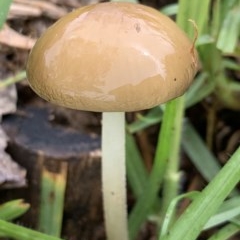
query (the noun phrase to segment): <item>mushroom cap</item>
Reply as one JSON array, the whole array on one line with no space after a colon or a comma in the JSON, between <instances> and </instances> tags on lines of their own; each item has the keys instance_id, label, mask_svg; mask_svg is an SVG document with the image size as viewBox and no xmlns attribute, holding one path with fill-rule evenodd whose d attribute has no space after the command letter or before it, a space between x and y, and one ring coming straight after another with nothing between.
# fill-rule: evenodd
<instances>
[{"instance_id":1,"label":"mushroom cap","mask_svg":"<svg viewBox=\"0 0 240 240\"><path fill-rule=\"evenodd\" d=\"M115 2L90 5L80 8L66 15L49 28L39 39L30 53L27 65L27 76L31 86L37 94L48 101L70 108L82 110L101 112L126 112L147 109L168 101L183 94L190 85L198 68L197 54L192 43L183 32L173 21L156 10L139 4Z\"/></svg>"}]
</instances>

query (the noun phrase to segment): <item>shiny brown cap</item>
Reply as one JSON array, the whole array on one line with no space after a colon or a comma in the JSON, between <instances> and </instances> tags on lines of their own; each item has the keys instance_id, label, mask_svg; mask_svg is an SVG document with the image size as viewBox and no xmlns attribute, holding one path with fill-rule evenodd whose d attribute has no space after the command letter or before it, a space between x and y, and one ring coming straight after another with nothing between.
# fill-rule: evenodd
<instances>
[{"instance_id":1,"label":"shiny brown cap","mask_svg":"<svg viewBox=\"0 0 240 240\"><path fill-rule=\"evenodd\" d=\"M139 4L114 2L110 3L103 3L87 6L76 10L68 14L59 20L42 35L32 50L27 65L27 75L31 86L40 96L49 101L70 108L89 111L108 112L133 111L147 109L168 101L181 95L186 91L193 79L198 67L197 55L191 42L172 20L153 9Z\"/></svg>"}]
</instances>

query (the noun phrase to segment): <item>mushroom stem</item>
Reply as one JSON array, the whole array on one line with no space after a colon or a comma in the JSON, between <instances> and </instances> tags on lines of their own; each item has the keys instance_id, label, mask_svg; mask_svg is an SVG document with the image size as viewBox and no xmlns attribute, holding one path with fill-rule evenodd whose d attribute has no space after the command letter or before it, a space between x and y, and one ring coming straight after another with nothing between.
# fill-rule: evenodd
<instances>
[{"instance_id":1,"label":"mushroom stem","mask_svg":"<svg viewBox=\"0 0 240 240\"><path fill-rule=\"evenodd\" d=\"M102 174L103 196L103 200L105 223L107 239L110 240L128 240L127 219L126 191L126 178L125 155L125 112L104 112L102 119Z\"/></svg>"}]
</instances>

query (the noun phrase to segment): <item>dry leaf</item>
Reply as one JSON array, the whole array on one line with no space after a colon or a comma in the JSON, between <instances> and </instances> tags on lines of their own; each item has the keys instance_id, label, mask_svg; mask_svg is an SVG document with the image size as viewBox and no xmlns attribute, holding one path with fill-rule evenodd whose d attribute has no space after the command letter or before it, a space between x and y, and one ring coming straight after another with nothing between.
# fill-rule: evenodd
<instances>
[{"instance_id":1,"label":"dry leaf","mask_svg":"<svg viewBox=\"0 0 240 240\"><path fill-rule=\"evenodd\" d=\"M0 31L0 43L4 44L8 46L24 49L31 49L35 43L36 41L36 40L26 36L22 35L16 31L12 29L6 24L5 23L3 27Z\"/></svg>"},{"instance_id":2,"label":"dry leaf","mask_svg":"<svg viewBox=\"0 0 240 240\"><path fill-rule=\"evenodd\" d=\"M34 7L26 5L15 3L13 2L10 7L10 8L7 19L12 19L17 18L15 19L21 18L25 18L30 16L31 17L36 17L41 16L42 12L39 8Z\"/></svg>"},{"instance_id":3,"label":"dry leaf","mask_svg":"<svg viewBox=\"0 0 240 240\"><path fill-rule=\"evenodd\" d=\"M49 2L40 0L31 1L27 0L14 0L10 8L8 19L11 18L16 18L29 16L36 17L41 15L45 15L53 19L57 19L65 15L67 12L65 9L55 5Z\"/></svg>"},{"instance_id":4,"label":"dry leaf","mask_svg":"<svg viewBox=\"0 0 240 240\"><path fill-rule=\"evenodd\" d=\"M0 187L3 188L12 188L26 186L26 170L21 167L11 159L11 158L4 150L6 147L7 143L7 139L6 135L0 125Z\"/></svg>"},{"instance_id":5,"label":"dry leaf","mask_svg":"<svg viewBox=\"0 0 240 240\"><path fill-rule=\"evenodd\" d=\"M3 188L10 188L24 186L26 185L26 170L25 170L12 160L10 156L5 152L5 149L7 145L7 137L0 125L0 187ZM9 87L0 89L0 123L1 121L1 117L2 115L12 113L16 111L16 107L17 95L15 85L10 85Z\"/></svg>"},{"instance_id":6,"label":"dry leaf","mask_svg":"<svg viewBox=\"0 0 240 240\"><path fill-rule=\"evenodd\" d=\"M16 111L17 94L15 85L11 85L5 88L0 88L0 121L2 115L12 113Z\"/></svg>"}]
</instances>

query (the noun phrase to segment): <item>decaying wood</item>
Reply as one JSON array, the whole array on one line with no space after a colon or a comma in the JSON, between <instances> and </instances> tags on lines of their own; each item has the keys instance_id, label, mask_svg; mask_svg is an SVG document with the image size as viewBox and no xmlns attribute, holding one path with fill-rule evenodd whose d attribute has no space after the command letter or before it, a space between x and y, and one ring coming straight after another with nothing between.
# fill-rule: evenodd
<instances>
[{"instance_id":1,"label":"decaying wood","mask_svg":"<svg viewBox=\"0 0 240 240\"><path fill-rule=\"evenodd\" d=\"M9 138L9 142L8 151L17 162L27 169L28 188L17 193L17 196L13 196L14 192L0 192L0 197L2 201L15 198L22 198L31 204L30 210L22 219L23 223L32 227L36 226L38 217L40 200L39 202L42 169L46 170L50 173L59 173L63 162L67 164L67 181L64 212L63 235L70 239L104 239L104 233L102 223L101 179L100 174L100 159L101 155L100 148L100 141L98 136L91 136L86 133L79 132L75 130L54 124L49 121L50 110L45 107L38 107L23 109L19 115L13 115L3 119L3 126Z\"/></svg>"}]
</instances>

